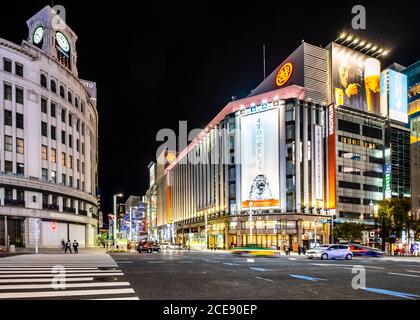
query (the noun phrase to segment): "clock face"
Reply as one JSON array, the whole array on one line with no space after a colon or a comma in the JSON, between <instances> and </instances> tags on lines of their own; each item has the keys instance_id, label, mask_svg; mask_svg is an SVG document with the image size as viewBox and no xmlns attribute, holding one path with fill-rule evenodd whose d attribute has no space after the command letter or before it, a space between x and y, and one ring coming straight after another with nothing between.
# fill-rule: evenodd
<instances>
[{"instance_id":1,"label":"clock face","mask_svg":"<svg viewBox=\"0 0 420 320\"><path fill-rule=\"evenodd\" d=\"M34 44L38 44L42 41L44 33L44 30L42 26L39 26L35 31L33 37Z\"/></svg>"},{"instance_id":2,"label":"clock face","mask_svg":"<svg viewBox=\"0 0 420 320\"><path fill-rule=\"evenodd\" d=\"M57 42L61 49L65 51L65 52L69 52L70 50L70 46L68 41L64 35L62 33L58 32L56 34L56 38Z\"/></svg>"}]
</instances>

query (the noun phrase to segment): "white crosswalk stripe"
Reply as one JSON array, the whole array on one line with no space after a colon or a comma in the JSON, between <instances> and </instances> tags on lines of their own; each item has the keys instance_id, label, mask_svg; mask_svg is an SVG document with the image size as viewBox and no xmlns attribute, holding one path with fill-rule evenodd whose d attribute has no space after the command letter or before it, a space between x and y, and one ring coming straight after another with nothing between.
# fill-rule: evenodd
<instances>
[{"instance_id":1,"label":"white crosswalk stripe","mask_svg":"<svg viewBox=\"0 0 420 320\"><path fill-rule=\"evenodd\" d=\"M4 258L0 258L0 299L66 299L79 300L83 299L94 300L139 300L135 292L131 287L130 283L123 278L124 274L119 268L116 262L108 255L104 254L96 255L26 255Z\"/></svg>"}]
</instances>

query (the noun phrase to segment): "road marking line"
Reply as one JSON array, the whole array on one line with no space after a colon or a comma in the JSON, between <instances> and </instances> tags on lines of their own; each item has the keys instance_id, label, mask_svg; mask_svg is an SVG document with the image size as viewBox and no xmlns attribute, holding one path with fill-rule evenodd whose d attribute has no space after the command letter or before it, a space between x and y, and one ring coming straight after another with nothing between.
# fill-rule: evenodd
<instances>
[{"instance_id":1,"label":"road marking line","mask_svg":"<svg viewBox=\"0 0 420 320\"><path fill-rule=\"evenodd\" d=\"M18 268L0 268L0 271L11 271L9 270L18 271L33 271L37 270L39 271L43 270L46 271L54 269L54 268L47 267L43 267L27 268L20 267ZM68 268L64 267L66 271L69 270L88 270L86 271L94 270L98 270L98 268L93 268L95 267L89 268Z\"/></svg>"},{"instance_id":2,"label":"road marking line","mask_svg":"<svg viewBox=\"0 0 420 320\"><path fill-rule=\"evenodd\" d=\"M64 289L71 288L82 288L103 287L115 287L130 286L129 282L99 282L95 283L95 282L91 283L63 284L64 288ZM39 285L0 285L0 290L16 290L37 289L52 289L52 285L50 284L43 284Z\"/></svg>"},{"instance_id":3,"label":"road marking line","mask_svg":"<svg viewBox=\"0 0 420 320\"><path fill-rule=\"evenodd\" d=\"M256 277L256 279L263 280L269 282L274 283L274 281L269 279L258 277Z\"/></svg>"},{"instance_id":4,"label":"road marking line","mask_svg":"<svg viewBox=\"0 0 420 320\"><path fill-rule=\"evenodd\" d=\"M322 266L329 266L346 267L355 267L362 266L366 268L376 269L383 270L386 268L380 267L369 266L361 265L355 265L337 264L333 264L327 263L323 264L319 263L320 264L315 263L311 263L311 265Z\"/></svg>"},{"instance_id":5,"label":"road marking line","mask_svg":"<svg viewBox=\"0 0 420 320\"><path fill-rule=\"evenodd\" d=\"M121 273L96 273L76 274L67 274L67 273L62 277L73 277L98 276L122 276L125 274ZM58 275L50 274L24 274L14 275L14 274L11 276L18 278L28 277L35 278L45 277L52 278L56 277ZM0 278L10 278L11 275L0 275Z\"/></svg>"},{"instance_id":6,"label":"road marking line","mask_svg":"<svg viewBox=\"0 0 420 320\"><path fill-rule=\"evenodd\" d=\"M407 272L416 273L420 273L420 271L412 270L406 270Z\"/></svg>"},{"instance_id":7,"label":"road marking line","mask_svg":"<svg viewBox=\"0 0 420 320\"><path fill-rule=\"evenodd\" d=\"M35 298L58 297L78 296L99 295L123 294L135 293L133 289L105 289L103 290L86 290L64 291L57 291L35 292L18 292L4 293L0 293L0 299L26 298Z\"/></svg>"},{"instance_id":8,"label":"road marking line","mask_svg":"<svg viewBox=\"0 0 420 320\"><path fill-rule=\"evenodd\" d=\"M388 295L404 298L408 299L415 300L414 297L420 297L420 296L412 294L399 292L389 290L374 288L360 288L366 291L371 292Z\"/></svg>"},{"instance_id":9,"label":"road marking line","mask_svg":"<svg viewBox=\"0 0 420 320\"><path fill-rule=\"evenodd\" d=\"M230 266L240 266L240 264L232 263L227 263L225 262L222 264Z\"/></svg>"},{"instance_id":10,"label":"road marking line","mask_svg":"<svg viewBox=\"0 0 420 320\"><path fill-rule=\"evenodd\" d=\"M164 263L164 261L148 261L149 264L157 264Z\"/></svg>"},{"instance_id":11,"label":"road marking line","mask_svg":"<svg viewBox=\"0 0 420 320\"><path fill-rule=\"evenodd\" d=\"M194 261L179 261L177 262L182 264L183 263L194 263Z\"/></svg>"},{"instance_id":12,"label":"road marking line","mask_svg":"<svg viewBox=\"0 0 420 320\"><path fill-rule=\"evenodd\" d=\"M266 271L274 271L270 269L269 269L254 267L250 267L251 270L263 272Z\"/></svg>"},{"instance_id":13,"label":"road marking line","mask_svg":"<svg viewBox=\"0 0 420 320\"><path fill-rule=\"evenodd\" d=\"M133 261L120 261L119 264L128 264L135 263Z\"/></svg>"},{"instance_id":14,"label":"road marking line","mask_svg":"<svg viewBox=\"0 0 420 320\"><path fill-rule=\"evenodd\" d=\"M254 263L254 259L249 259L248 257L247 262L250 263Z\"/></svg>"},{"instance_id":15,"label":"road marking line","mask_svg":"<svg viewBox=\"0 0 420 320\"><path fill-rule=\"evenodd\" d=\"M299 279L304 280L314 281L315 282L319 280L322 281L326 281L326 279L312 277L308 276L300 275L289 274L290 277L291 275L291 277Z\"/></svg>"},{"instance_id":16,"label":"road marking line","mask_svg":"<svg viewBox=\"0 0 420 320\"><path fill-rule=\"evenodd\" d=\"M394 273L388 272L388 274L393 275L397 275L411 277L420 278L420 276L416 275L406 274L398 273Z\"/></svg>"},{"instance_id":17,"label":"road marking line","mask_svg":"<svg viewBox=\"0 0 420 320\"><path fill-rule=\"evenodd\" d=\"M295 261L297 259L295 258L287 258L290 260Z\"/></svg>"},{"instance_id":18,"label":"road marking line","mask_svg":"<svg viewBox=\"0 0 420 320\"><path fill-rule=\"evenodd\" d=\"M96 301L106 301L110 300L108 301L115 300L141 300L137 297L121 297L117 298L112 298L96 299L87 299L85 300Z\"/></svg>"},{"instance_id":19,"label":"road marking line","mask_svg":"<svg viewBox=\"0 0 420 320\"><path fill-rule=\"evenodd\" d=\"M85 273L88 272L101 274L102 273L109 273L110 271L115 272L123 272L120 270L68 270L64 268L63 271L67 274L81 273ZM29 270L27 271L0 271L0 275L5 274L29 274L27 273L36 274L47 274L45 273L56 274L51 271L46 270L42 271L35 271Z\"/></svg>"},{"instance_id":20,"label":"road marking line","mask_svg":"<svg viewBox=\"0 0 420 320\"><path fill-rule=\"evenodd\" d=\"M53 278L45 279L29 279L31 278L25 279L15 279L11 278L13 279L0 279L0 283L37 283L50 282L54 279ZM68 278L64 281L69 282L88 281L93 281L94 278L92 277L85 277L81 278Z\"/></svg>"}]
</instances>

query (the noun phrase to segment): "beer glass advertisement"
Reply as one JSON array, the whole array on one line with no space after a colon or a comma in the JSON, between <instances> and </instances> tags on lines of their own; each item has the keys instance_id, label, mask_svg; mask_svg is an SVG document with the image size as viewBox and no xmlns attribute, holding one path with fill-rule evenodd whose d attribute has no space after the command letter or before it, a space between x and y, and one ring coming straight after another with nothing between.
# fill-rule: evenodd
<instances>
[{"instance_id":1,"label":"beer glass advertisement","mask_svg":"<svg viewBox=\"0 0 420 320\"><path fill-rule=\"evenodd\" d=\"M381 114L380 105L380 64L379 60L363 54L359 52L339 45L333 44L332 49L332 79L333 97L334 101L337 106L345 106L357 109L363 111L377 114Z\"/></svg>"},{"instance_id":2,"label":"beer glass advertisement","mask_svg":"<svg viewBox=\"0 0 420 320\"><path fill-rule=\"evenodd\" d=\"M278 139L279 121L279 115L278 108L248 115L241 117L241 153L242 175L241 191L243 208L256 207L279 207L279 143Z\"/></svg>"}]
</instances>

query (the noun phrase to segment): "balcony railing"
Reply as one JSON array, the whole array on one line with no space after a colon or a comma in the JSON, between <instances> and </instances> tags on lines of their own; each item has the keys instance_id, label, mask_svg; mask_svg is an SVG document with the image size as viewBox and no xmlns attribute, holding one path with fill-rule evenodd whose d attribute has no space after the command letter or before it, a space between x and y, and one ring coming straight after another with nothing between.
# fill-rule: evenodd
<instances>
[{"instance_id":1,"label":"balcony railing","mask_svg":"<svg viewBox=\"0 0 420 320\"><path fill-rule=\"evenodd\" d=\"M50 204L43 203L43 208L44 210L59 211L59 207L58 205Z\"/></svg>"},{"instance_id":2,"label":"balcony railing","mask_svg":"<svg viewBox=\"0 0 420 320\"><path fill-rule=\"evenodd\" d=\"M25 207L25 202L26 201L22 200L6 199L4 200L5 206L10 206Z\"/></svg>"},{"instance_id":3,"label":"balcony railing","mask_svg":"<svg viewBox=\"0 0 420 320\"><path fill-rule=\"evenodd\" d=\"M76 209L75 208L65 207L63 208L63 212L70 213L76 213Z\"/></svg>"}]
</instances>

